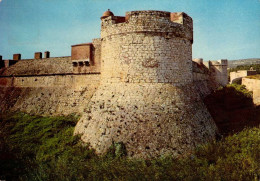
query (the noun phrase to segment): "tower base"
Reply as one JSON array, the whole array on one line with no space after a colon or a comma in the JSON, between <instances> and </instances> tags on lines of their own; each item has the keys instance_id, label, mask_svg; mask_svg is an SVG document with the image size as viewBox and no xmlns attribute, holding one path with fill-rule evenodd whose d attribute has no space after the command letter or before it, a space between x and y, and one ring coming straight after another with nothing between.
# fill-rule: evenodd
<instances>
[{"instance_id":1,"label":"tower base","mask_svg":"<svg viewBox=\"0 0 260 181\"><path fill-rule=\"evenodd\" d=\"M93 96L85 112L75 128L75 134L82 134L81 138L85 142L90 143L90 146L95 149L98 154L105 153L113 143L122 142L126 146L127 152L130 157L146 158L169 154L176 156L186 153L194 149L197 145L208 141L215 138L217 128L208 111L192 84L184 86L178 87L168 83L141 83L137 84L127 83L111 83L107 84L101 84L97 91Z\"/></svg>"}]
</instances>

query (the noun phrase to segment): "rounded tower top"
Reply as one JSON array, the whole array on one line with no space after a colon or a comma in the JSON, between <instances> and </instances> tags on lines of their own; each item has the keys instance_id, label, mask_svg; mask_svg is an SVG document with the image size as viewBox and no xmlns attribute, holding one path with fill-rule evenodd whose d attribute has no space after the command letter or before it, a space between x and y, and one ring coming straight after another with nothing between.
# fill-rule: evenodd
<instances>
[{"instance_id":1,"label":"rounded tower top","mask_svg":"<svg viewBox=\"0 0 260 181\"><path fill-rule=\"evenodd\" d=\"M109 11L111 10L109 8L108 10L104 12L101 18L102 19L103 19L110 16L114 16L113 12Z\"/></svg>"}]
</instances>

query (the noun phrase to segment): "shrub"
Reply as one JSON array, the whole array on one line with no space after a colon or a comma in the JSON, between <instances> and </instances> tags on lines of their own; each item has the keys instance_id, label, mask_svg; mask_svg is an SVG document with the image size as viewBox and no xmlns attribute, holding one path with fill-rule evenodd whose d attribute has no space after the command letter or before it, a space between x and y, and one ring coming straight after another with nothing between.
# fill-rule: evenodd
<instances>
[{"instance_id":1,"label":"shrub","mask_svg":"<svg viewBox=\"0 0 260 181\"><path fill-rule=\"evenodd\" d=\"M18 113L13 115L1 116L0 127L0 134L1 138L0 149L0 179L13 180L258 180L260 171L260 128L258 127L243 130L242 132L227 137L218 142L214 142L198 146L194 153L188 156L180 158L175 158L168 156L146 160L142 159L131 159L125 156L126 151L123 143L114 143L111 147L108 153L102 156L97 156L88 146L81 143L78 137L73 137L73 130L78 118L72 115L68 117L46 117L32 116L22 113Z\"/></svg>"}]
</instances>

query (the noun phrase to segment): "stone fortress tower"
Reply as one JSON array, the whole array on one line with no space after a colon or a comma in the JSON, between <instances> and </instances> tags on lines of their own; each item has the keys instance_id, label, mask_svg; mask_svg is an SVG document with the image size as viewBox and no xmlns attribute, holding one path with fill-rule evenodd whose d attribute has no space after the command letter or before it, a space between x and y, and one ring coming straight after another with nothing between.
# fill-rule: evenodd
<instances>
[{"instance_id":1,"label":"stone fortress tower","mask_svg":"<svg viewBox=\"0 0 260 181\"><path fill-rule=\"evenodd\" d=\"M184 13L173 13L161 11L135 11L127 12L125 17L116 16L110 11L106 11L101 18L101 81L99 87L92 97L81 119L78 123L75 130L75 134L82 134L81 138L84 142L88 142L99 153L104 153L114 143L121 142L125 144L129 156L138 157L144 157L157 156L170 153L176 156L191 150L198 144L203 143L214 138L217 131L215 124L197 92L193 83L192 65L193 19Z\"/></svg>"},{"instance_id":2,"label":"stone fortress tower","mask_svg":"<svg viewBox=\"0 0 260 181\"><path fill-rule=\"evenodd\" d=\"M216 81L222 86L224 86L228 84L228 78L227 80L228 75L227 66L228 68L228 63L227 59L222 59L215 61L211 61L207 62L206 66L208 67L213 75L211 76L215 77Z\"/></svg>"}]
</instances>

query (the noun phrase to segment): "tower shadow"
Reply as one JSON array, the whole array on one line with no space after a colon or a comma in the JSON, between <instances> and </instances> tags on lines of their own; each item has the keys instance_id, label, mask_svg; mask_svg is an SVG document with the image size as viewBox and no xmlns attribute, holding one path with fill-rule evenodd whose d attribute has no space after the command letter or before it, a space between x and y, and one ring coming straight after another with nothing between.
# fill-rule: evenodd
<instances>
[{"instance_id":1,"label":"tower shadow","mask_svg":"<svg viewBox=\"0 0 260 181\"><path fill-rule=\"evenodd\" d=\"M218 90L208 96L204 99L204 103L205 103L219 130L220 134L224 135L229 135L238 132L242 131L244 128L258 126L260 123L260 106L254 105L251 94L244 87L239 85L233 86L228 86Z\"/></svg>"}]
</instances>

